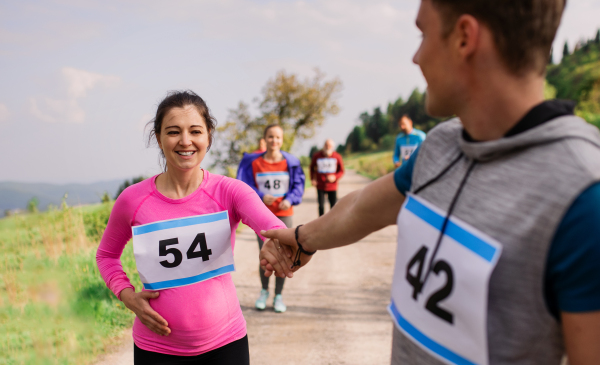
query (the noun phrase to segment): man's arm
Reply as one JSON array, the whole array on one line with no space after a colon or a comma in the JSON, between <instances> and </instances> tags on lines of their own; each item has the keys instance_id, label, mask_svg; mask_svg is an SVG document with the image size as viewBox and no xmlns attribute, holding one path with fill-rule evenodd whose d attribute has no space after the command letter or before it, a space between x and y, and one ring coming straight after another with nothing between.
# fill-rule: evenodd
<instances>
[{"instance_id":1,"label":"man's arm","mask_svg":"<svg viewBox=\"0 0 600 365\"><path fill-rule=\"evenodd\" d=\"M404 201L404 195L399 192L394 181L394 174L392 173L374 181L362 189L351 193L340 200L331 210L328 214L310 222L299 229L299 241L305 250L310 251L328 249L344 246L356 242L371 233L390 225L395 224L398 213ZM283 230L272 230L260 233L266 237L276 239L283 245L288 246L295 253L297 247L295 239L294 229L285 229ZM308 260L302 260L303 264Z\"/></svg>"},{"instance_id":2,"label":"man's arm","mask_svg":"<svg viewBox=\"0 0 600 365\"><path fill-rule=\"evenodd\" d=\"M575 313L561 312L561 319L566 350L570 365L593 365L600 364L600 311Z\"/></svg>"}]
</instances>

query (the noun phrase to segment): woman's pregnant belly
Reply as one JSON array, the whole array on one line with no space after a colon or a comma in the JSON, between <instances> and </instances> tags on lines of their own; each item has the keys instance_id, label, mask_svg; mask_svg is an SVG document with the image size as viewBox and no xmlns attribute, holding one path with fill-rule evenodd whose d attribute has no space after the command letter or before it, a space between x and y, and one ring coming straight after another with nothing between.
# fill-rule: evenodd
<instances>
[{"instance_id":1,"label":"woman's pregnant belly","mask_svg":"<svg viewBox=\"0 0 600 365\"><path fill-rule=\"evenodd\" d=\"M246 327L234 286L229 273L216 278L183 287L161 290L158 298L150 300L150 306L167 321L171 332L169 336L161 336L151 331L136 318L133 330L134 340L137 346L145 350L177 355L196 355L217 348L242 337L246 334Z\"/></svg>"}]
</instances>

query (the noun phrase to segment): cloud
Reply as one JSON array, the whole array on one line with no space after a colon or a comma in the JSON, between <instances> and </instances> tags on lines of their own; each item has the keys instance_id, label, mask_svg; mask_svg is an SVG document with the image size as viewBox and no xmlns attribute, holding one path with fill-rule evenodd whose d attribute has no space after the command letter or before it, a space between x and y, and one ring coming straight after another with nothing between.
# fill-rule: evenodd
<instances>
[{"instance_id":1,"label":"cloud","mask_svg":"<svg viewBox=\"0 0 600 365\"><path fill-rule=\"evenodd\" d=\"M1 103L0 104L0 122L8 121L9 113L7 106L5 104Z\"/></svg>"},{"instance_id":2,"label":"cloud","mask_svg":"<svg viewBox=\"0 0 600 365\"><path fill-rule=\"evenodd\" d=\"M57 122L80 123L85 122L85 112L77 101L86 96L87 92L97 87L111 87L116 85L120 82L120 78L116 76L100 74L68 67L64 67L61 71L63 80L66 86L66 99L56 99L48 97L30 99L30 112L39 119L46 122Z\"/></svg>"}]
</instances>

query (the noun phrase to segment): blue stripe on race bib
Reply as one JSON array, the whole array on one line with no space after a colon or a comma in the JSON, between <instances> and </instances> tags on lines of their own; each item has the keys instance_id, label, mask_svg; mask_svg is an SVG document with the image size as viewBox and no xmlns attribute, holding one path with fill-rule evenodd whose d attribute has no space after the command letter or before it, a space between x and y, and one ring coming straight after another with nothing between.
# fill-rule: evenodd
<instances>
[{"instance_id":1,"label":"blue stripe on race bib","mask_svg":"<svg viewBox=\"0 0 600 365\"><path fill-rule=\"evenodd\" d=\"M198 224L209 223L218 221L228 219L227 212L223 211L218 213L194 217L185 218L166 221L153 223L140 226L133 227L133 235L139 235L156 231L180 227L184 227Z\"/></svg>"},{"instance_id":2,"label":"blue stripe on race bib","mask_svg":"<svg viewBox=\"0 0 600 365\"><path fill-rule=\"evenodd\" d=\"M491 263L496 255L497 249L456 224L450 220L446 228L445 234L467 248L487 261ZM432 210L415 199L410 197L404 208L410 211L429 224L438 230L439 232L442 228L445 217Z\"/></svg>"},{"instance_id":3,"label":"blue stripe on race bib","mask_svg":"<svg viewBox=\"0 0 600 365\"><path fill-rule=\"evenodd\" d=\"M282 176L290 175L286 172L271 172L269 173L258 173L255 175L260 176Z\"/></svg>"},{"instance_id":4,"label":"blue stripe on race bib","mask_svg":"<svg viewBox=\"0 0 600 365\"><path fill-rule=\"evenodd\" d=\"M399 312L393 300L387 308L400 327L409 335L428 349L439 356L457 365L476 365L476 364L466 359L443 346L433 340L424 334L407 321Z\"/></svg>"},{"instance_id":5,"label":"blue stripe on race bib","mask_svg":"<svg viewBox=\"0 0 600 365\"><path fill-rule=\"evenodd\" d=\"M228 265L218 269L187 278L184 278L152 283L146 284L145 282L143 285L146 290L158 290L166 288L170 288L182 286L192 284L203 281L234 271L234 265Z\"/></svg>"}]
</instances>

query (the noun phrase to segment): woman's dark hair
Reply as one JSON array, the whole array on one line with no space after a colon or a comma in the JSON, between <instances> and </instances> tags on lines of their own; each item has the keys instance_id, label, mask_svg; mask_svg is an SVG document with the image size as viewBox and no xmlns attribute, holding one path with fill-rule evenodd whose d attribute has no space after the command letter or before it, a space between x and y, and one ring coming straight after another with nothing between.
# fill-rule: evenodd
<instances>
[{"instance_id":1,"label":"woman's dark hair","mask_svg":"<svg viewBox=\"0 0 600 365\"><path fill-rule=\"evenodd\" d=\"M194 106L205 122L209 135L209 143L207 151L211 148L213 137L217 122L215 118L212 116L208 107L203 99L191 90L175 90L168 91L166 97L159 103L155 117L145 125L151 128L148 138L148 147L156 141L156 136L160 134L164 117L172 108L184 108L187 106ZM166 169L165 156L161 149L161 164L164 164L164 169Z\"/></svg>"},{"instance_id":2,"label":"woman's dark hair","mask_svg":"<svg viewBox=\"0 0 600 365\"><path fill-rule=\"evenodd\" d=\"M264 130L263 134L263 138L266 138L267 133L269 129L276 127L280 128L283 132L283 128L278 124L270 124L272 125L267 125Z\"/></svg>"}]
</instances>

